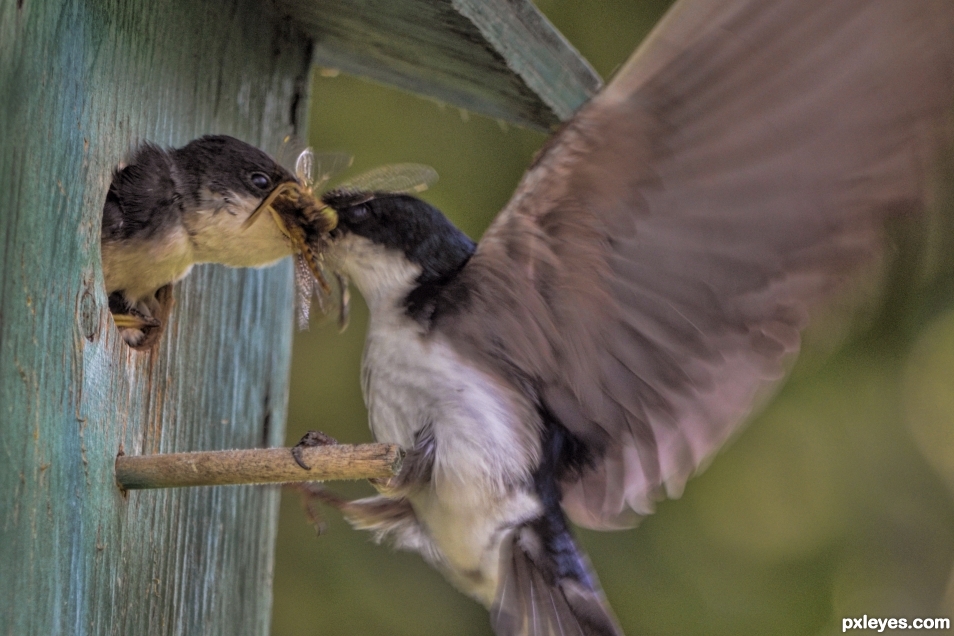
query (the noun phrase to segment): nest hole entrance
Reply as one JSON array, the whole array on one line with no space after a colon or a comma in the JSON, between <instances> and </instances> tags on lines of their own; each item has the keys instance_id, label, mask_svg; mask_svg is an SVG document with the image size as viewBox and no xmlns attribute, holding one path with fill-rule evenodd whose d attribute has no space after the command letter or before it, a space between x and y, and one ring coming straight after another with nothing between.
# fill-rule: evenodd
<instances>
[{"instance_id":1,"label":"nest hole entrance","mask_svg":"<svg viewBox=\"0 0 954 636\"><path fill-rule=\"evenodd\" d=\"M127 303L121 292L116 292L109 296L109 309L115 325L123 339L130 348L140 351L152 349L158 344L170 315L174 303L171 283L159 288L155 294L155 305L147 311L140 311L135 307L130 307ZM144 322L135 326L129 326L130 318Z\"/></svg>"}]
</instances>

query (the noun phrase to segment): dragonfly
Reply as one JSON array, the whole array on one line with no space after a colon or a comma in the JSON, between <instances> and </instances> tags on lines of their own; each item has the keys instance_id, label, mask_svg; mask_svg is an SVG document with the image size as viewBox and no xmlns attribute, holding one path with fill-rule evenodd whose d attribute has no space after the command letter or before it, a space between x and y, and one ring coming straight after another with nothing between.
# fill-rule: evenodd
<instances>
[{"instance_id":1,"label":"dragonfly","mask_svg":"<svg viewBox=\"0 0 954 636\"><path fill-rule=\"evenodd\" d=\"M298 329L306 329L309 323L312 298L317 299L321 312L326 313L326 302L333 290L327 279L324 257L328 244L328 236L337 224L337 216L334 210L322 201L323 188L332 178L352 165L353 157L345 153L331 152L316 153L312 148L306 147L298 151L293 164L296 181L278 185L243 224L248 228L267 211L280 230L290 240L295 256L296 306ZM369 199L382 194L409 194L423 192L438 179L437 172L428 165L414 163L400 163L379 166L337 185L333 190L367 193ZM349 282L345 274L334 271L338 293L338 324L341 332L347 327L350 303ZM295 142L286 139L284 151Z\"/></svg>"}]
</instances>

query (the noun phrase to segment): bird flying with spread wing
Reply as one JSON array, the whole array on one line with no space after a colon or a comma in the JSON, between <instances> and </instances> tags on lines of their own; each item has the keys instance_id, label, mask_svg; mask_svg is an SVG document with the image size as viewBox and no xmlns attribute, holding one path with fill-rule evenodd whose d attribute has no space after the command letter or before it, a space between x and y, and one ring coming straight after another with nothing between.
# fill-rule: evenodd
<instances>
[{"instance_id":1,"label":"bird flying with spread wing","mask_svg":"<svg viewBox=\"0 0 954 636\"><path fill-rule=\"evenodd\" d=\"M373 497L351 502L333 500L352 523L403 549L417 551L456 586L489 608L498 635L621 634L588 560L572 537L570 522L598 530L631 526L661 498L679 496L686 482L744 422L757 400L781 380L814 308L878 262L885 249L884 224L893 219L914 222L931 207L942 174L940 159L951 145L954 92L954 4L948 0L680 0L606 87L565 124L541 150L510 201L476 245L437 210L414 197L384 192L332 191L322 199L338 213L326 262L354 282L371 310L361 379L374 437L409 449L403 469Z\"/></svg>"}]
</instances>

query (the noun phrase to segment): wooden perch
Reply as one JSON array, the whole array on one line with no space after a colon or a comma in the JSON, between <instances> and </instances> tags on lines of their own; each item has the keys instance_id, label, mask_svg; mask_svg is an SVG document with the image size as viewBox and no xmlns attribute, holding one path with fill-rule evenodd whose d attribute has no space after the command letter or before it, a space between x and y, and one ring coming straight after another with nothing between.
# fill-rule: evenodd
<instances>
[{"instance_id":1,"label":"wooden perch","mask_svg":"<svg viewBox=\"0 0 954 636\"><path fill-rule=\"evenodd\" d=\"M277 448L232 450L117 457L115 465L116 482L122 489L146 489L197 486L251 484L337 480L353 480L391 477L399 472L405 452L396 444L361 444L357 445L333 445L301 448L301 458L311 468L307 470L297 464L290 448Z\"/></svg>"}]
</instances>

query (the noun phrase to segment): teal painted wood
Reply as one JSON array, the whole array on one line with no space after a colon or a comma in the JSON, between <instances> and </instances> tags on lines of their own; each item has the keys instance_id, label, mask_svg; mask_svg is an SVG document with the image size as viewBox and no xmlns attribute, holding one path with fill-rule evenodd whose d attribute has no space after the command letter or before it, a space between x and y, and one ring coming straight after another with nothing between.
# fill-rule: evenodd
<instances>
[{"instance_id":1,"label":"teal painted wood","mask_svg":"<svg viewBox=\"0 0 954 636\"><path fill-rule=\"evenodd\" d=\"M277 0L282 9L315 39L314 63L392 85L518 125L546 131L568 117L600 88L600 77L528 0Z\"/></svg>"},{"instance_id":2,"label":"teal painted wood","mask_svg":"<svg viewBox=\"0 0 954 636\"><path fill-rule=\"evenodd\" d=\"M98 249L101 210L113 168L141 139L178 146L203 133L229 133L272 151L303 117L310 45L266 4L253 0L207 1L6 0L0 4L0 634L262 634L268 632L278 491L273 488L232 487L120 493L113 481L113 460L121 447L129 454L274 445L283 442L292 328L291 268L287 262L269 270L241 271L204 265L175 289L175 306L158 350L132 352L121 341L108 316Z\"/></svg>"},{"instance_id":3,"label":"teal painted wood","mask_svg":"<svg viewBox=\"0 0 954 636\"><path fill-rule=\"evenodd\" d=\"M581 57L563 36L529 0L453 0L453 7L474 24L486 40L507 63L508 67L520 77L529 89L543 101L560 121L565 121L588 99L600 89L601 83L598 75L585 59Z\"/></svg>"},{"instance_id":4,"label":"teal painted wood","mask_svg":"<svg viewBox=\"0 0 954 636\"><path fill-rule=\"evenodd\" d=\"M598 78L531 5L494 0L497 14L465 1L406 2L402 13L390 3L282 0L298 21L288 20L270 4L246 0L127 2L104 0L5 0L0 11L0 634L260 634L268 631L273 550L278 494L274 488L236 487L120 493L113 482L113 461L118 451L134 454L278 445L283 440L292 328L291 268L288 263L257 272L202 266L175 289L175 306L157 350L137 353L125 347L108 317L99 254L100 212L113 169L142 140L176 146L204 133L229 133L271 151L304 120L310 61L332 65L510 121L543 128L567 116L598 87ZM409 39L393 29L405 25Z\"/></svg>"}]
</instances>

